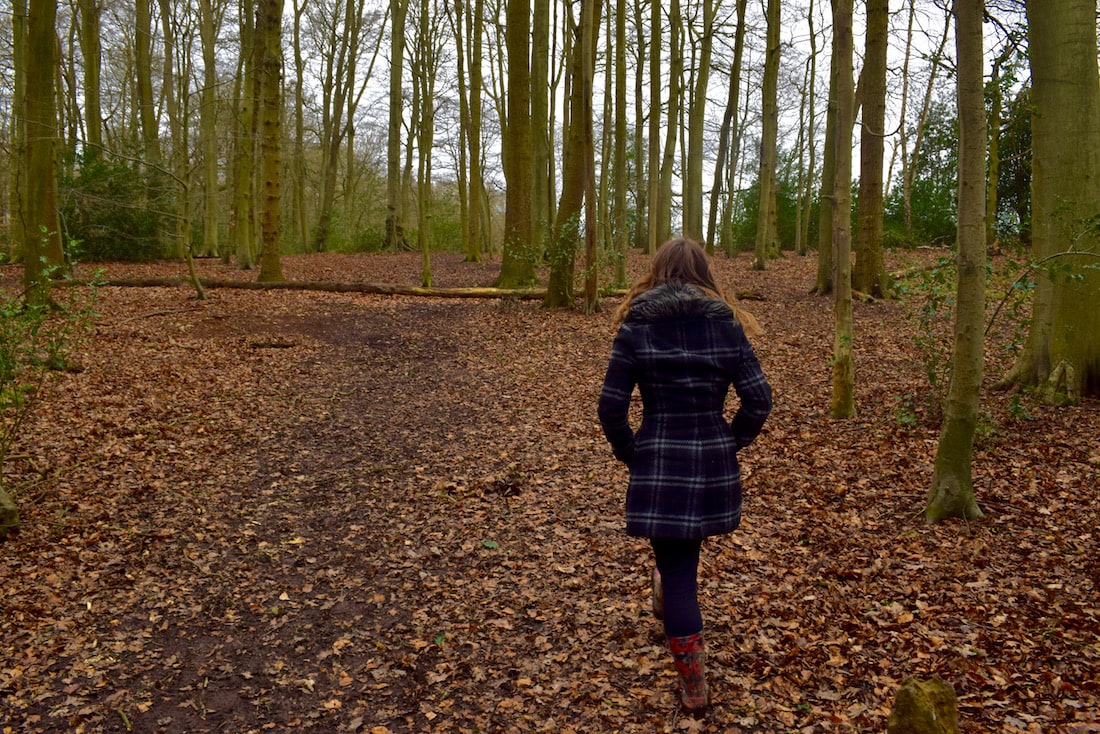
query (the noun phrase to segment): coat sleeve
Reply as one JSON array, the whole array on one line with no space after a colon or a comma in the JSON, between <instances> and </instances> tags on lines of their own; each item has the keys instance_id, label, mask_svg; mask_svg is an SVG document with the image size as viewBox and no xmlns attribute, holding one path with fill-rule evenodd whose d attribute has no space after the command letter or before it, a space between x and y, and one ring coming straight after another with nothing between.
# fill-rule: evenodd
<instances>
[{"instance_id":1,"label":"coat sleeve","mask_svg":"<svg viewBox=\"0 0 1100 734\"><path fill-rule=\"evenodd\" d=\"M751 444L760 432L772 408L772 391L751 345L741 327L736 325L734 337L740 344L740 358L734 366L731 382L740 401L740 406L732 421L732 430L739 449Z\"/></svg>"},{"instance_id":2,"label":"coat sleeve","mask_svg":"<svg viewBox=\"0 0 1100 734\"><path fill-rule=\"evenodd\" d=\"M598 416L604 433L616 458L627 463L633 455L634 447L634 432L630 426L628 417L631 398L636 383L634 351L627 334L621 328L613 343L611 355L599 399L598 408Z\"/></svg>"}]
</instances>

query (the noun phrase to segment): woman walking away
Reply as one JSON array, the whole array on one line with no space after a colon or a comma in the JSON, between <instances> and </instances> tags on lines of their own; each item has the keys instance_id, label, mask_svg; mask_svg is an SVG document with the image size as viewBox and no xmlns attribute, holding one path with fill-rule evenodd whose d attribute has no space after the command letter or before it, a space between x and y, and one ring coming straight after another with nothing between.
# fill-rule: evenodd
<instances>
[{"instance_id":1,"label":"woman walking away","mask_svg":"<svg viewBox=\"0 0 1100 734\"><path fill-rule=\"evenodd\" d=\"M650 272L635 283L615 315L619 324L599 401L598 417L616 458L626 463L631 473L626 500L626 528L628 535L649 538L655 555L653 610L662 621L680 681L682 709L696 716L710 704L704 672L703 623L698 600L697 574L702 539L736 530L741 519L741 487L737 452L756 439L772 407L771 390L746 335L760 334L758 323L718 286L705 250L695 241L679 238L665 243L654 256ZM644 411L636 434L627 419L634 386L638 386ZM731 424L723 416L725 399L731 384L740 402Z\"/></svg>"}]
</instances>

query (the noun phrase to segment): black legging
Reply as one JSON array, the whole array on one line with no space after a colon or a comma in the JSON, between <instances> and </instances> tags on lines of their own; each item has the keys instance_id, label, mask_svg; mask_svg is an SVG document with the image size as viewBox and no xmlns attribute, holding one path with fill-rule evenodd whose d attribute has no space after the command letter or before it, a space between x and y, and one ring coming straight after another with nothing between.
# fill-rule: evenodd
<instances>
[{"instance_id":1,"label":"black legging","mask_svg":"<svg viewBox=\"0 0 1100 734\"><path fill-rule=\"evenodd\" d=\"M663 621L666 635L670 637L683 637L702 632L703 623L698 601L697 573L702 540L651 538L657 568L661 575L664 596Z\"/></svg>"}]
</instances>

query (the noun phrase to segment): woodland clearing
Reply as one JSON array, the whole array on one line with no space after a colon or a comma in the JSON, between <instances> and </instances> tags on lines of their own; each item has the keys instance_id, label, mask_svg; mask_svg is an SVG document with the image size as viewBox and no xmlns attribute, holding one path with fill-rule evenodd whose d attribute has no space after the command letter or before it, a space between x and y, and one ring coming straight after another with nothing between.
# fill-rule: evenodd
<instances>
[{"instance_id":1,"label":"woodland clearing","mask_svg":"<svg viewBox=\"0 0 1100 734\"><path fill-rule=\"evenodd\" d=\"M213 289L199 302L189 288L102 288L94 332L79 352L80 371L60 374L6 469L6 483L21 505L23 530L0 546L0 732L860 732L883 731L896 689L907 676L941 676L956 688L963 732L1100 732L1100 402L1055 409L986 389L974 482L984 519L927 526L920 515L937 443L912 300L854 304L858 417L843 422L828 419L833 324L830 300L810 295L816 263L790 255L754 273L746 256L716 259L726 287L761 295L748 305L766 327L756 349L775 390L776 408L760 440L743 453L746 494L743 529L706 543L700 581L715 707L699 722L676 715L676 676L648 606L649 548L621 531L626 470L612 459L595 418L595 405L614 330L611 297L594 317L509 299L459 300L337 293ZM418 283L419 254L286 256L287 279ZM458 255L433 255L436 286L487 285L499 263L463 264ZM1011 324L998 324L987 348L987 387L1005 370ZM104 266L108 278L181 276L180 263ZM199 272L211 277L246 278L231 267L203 260ZM928 254L894 253L891 267L906 267ZM0 282L16 288L20 271L6 265Z\"/></svg>"}]
</instances>

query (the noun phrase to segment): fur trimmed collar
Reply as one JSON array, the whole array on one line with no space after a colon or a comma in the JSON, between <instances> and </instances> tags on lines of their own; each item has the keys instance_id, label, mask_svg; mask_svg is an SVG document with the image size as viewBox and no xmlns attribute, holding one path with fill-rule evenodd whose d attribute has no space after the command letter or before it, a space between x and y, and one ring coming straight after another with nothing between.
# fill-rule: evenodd
<instances>
[{"instance_id":1,"label":"fur trimmed collar","mask_svg":"<svg viewBox=\"0 0 1100 734\"><path fill-rule=\"evenodd\" d=\"M723 301L708 295L700 289L694 286L673 281L669 281L642 293L635 297L626 321L635 322L649 322L687 318L733 319L733 312L729 305Z\"/></svg>"}]
</instances>

